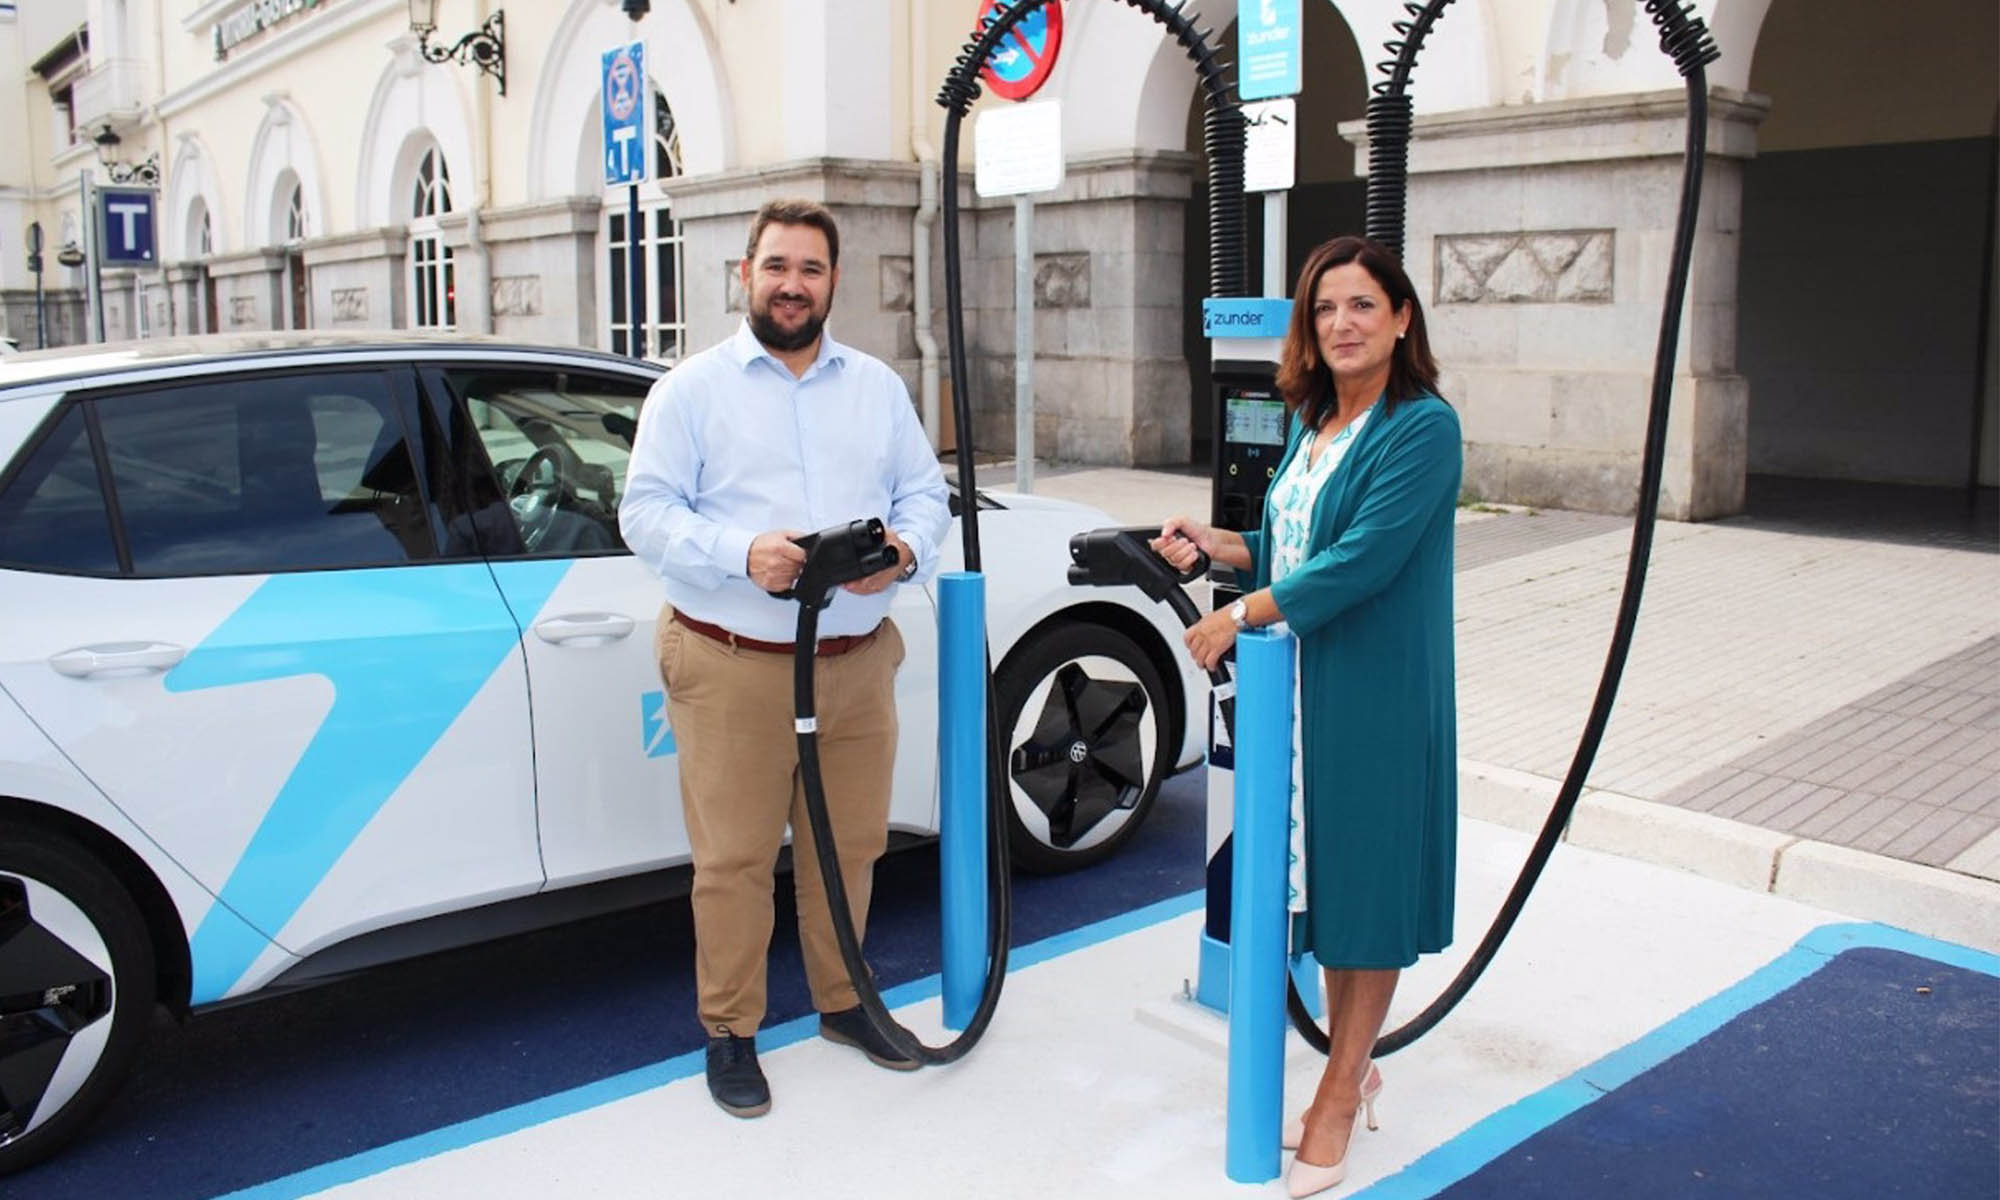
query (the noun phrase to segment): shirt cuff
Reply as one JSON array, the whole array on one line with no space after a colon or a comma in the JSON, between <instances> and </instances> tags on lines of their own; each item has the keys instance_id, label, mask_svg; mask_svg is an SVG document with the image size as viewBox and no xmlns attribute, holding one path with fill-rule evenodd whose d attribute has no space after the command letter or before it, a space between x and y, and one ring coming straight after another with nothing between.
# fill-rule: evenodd
<instances>
[{"instance_id":1,"label":"shirt cuff","mask_svg":"<svg viewBox=\"0 0 2000 1200\"><path fill-rule=\"evenodd\" d=\"M926 581L935 571L935 549L929 546L923 537L911 531L900 529L893 531L903 540L914 557L916 565L915 573L907 580L898 581L916 584Z\"/></svg>"},{"instance_id":2,"label":"shirt cuff","mask_svg":"<svg viewBox=\"0 0 2000 1200\"><path fill-rule=\"evenodd\" d=\"M747 558L751 546L757 535L752 531L733 528L725 528L720 531L715 544L715 565L728 578L748 578Z\"/></svg>"}]
</instances>

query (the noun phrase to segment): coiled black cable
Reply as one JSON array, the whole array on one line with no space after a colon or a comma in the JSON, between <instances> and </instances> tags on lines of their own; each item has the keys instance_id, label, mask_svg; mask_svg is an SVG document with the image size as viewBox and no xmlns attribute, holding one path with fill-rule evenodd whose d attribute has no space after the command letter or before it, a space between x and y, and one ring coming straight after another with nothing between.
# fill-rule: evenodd
<instances>
[{"instance_id":1,"label":"coiled black cable","mask_svg":"<svg viewBox=\"0 0 2000 1200\"><path fill-rule=\"evenodd\" d=\"M794 698L801 780L836 939L863 1012L878 1032L902 1053L924 1064L942 1064L961 1058L982 1036L995 1010L1005 978L1012 917L1005 812L1008 794L989 654L987 707L988 965L979 1004L960 1036L940 1047L926 1046L893 1019L875 986L854 927L827 812L817 747L816 706L813 689L818 607L802 602L795 635ZM961 120L981 92L977 76L1003 38L1025 17L1046 5L1050 0L1020 0L998 12L961 52L940 91L937 102L948 110L942 148L942 177L949 354L955 409L964 570L981 570L972 450L970 388L965 349L958 197L958 143ZM1209 103L1204 136L1210 155L1211 294L1226 296L1243 295L1245 271L1243 185L1244 119L1225 81L1212 30L1198 30L1182 10L1187 0L1170 5L1161 0L1122 0L1164 24L1195 62Z\"/></svg>"},{"instance_id":2,"label":"coiled black cable","mask_svg":"<svg viewBox=\"0 0 2000 1200\"><path fill-rule=\"evenodd\" d=\"M1199 29L1184 11L1188 0L1121 0L1162 24L1194 63L1205 98L1204 143L1209 159L1210 296L1231 297L1246 295L1246 221L1243 195L1245 136L1245 117L1229 83L1213 29ZM947 111L941 154L947 336L957 441L957 467L963 493L970 497L973 479L970 384L966 353L959 226L959 143L962 120L981 93L978 76L995 49L1020 20L1044 7L1051 0L1017 0L997 13L962 49L936 99ZM962 530L965 570L980 570L977 521L969 498Z\"/></svg>"},{"instance_id":3,"label":"coiled black cable","mask_svg":"<svg viewBox=\"0 0 2000 1200\"><path fill-rule=\"evenodd\" d=\"M1660 30L1660 44L1686 82L1688 110L1682 186L1655 360L1637 506L1624 584L1604 670L1569 770L1525 864L1496 917L1466 964L1438 998L1398 1029L1382 1036L1371 1053L1378 1058L1405 1047L1427 1032L1461 1001L1489 964L1516 921L1577 804L1604 734L1628 654L1643 591L1657 516L1676 348L1701 191L1707 128L1707 88L1704 67L1720 56L1702 20L1679 0L1644 0L1644 8ZM1405 40L1388 45L1398 54L1378 100L1407 88L1410 67L1437 15L1453 0L1430 0L1410 25L1397 24ZM1392 232L1400 255L1403 195L1383 195L1379 225L1374 181L1371 177L1368 234L1378 240ZM1294 990L1287 1001L1294 1024L1309 1043L1325 1053L1329 1042ZM1374 167L1376 101L1370 100L1371 171ZM1406 154L1409 128L1406 96L1404 102L1400 144Z\"/></svg>"}]
</instances>

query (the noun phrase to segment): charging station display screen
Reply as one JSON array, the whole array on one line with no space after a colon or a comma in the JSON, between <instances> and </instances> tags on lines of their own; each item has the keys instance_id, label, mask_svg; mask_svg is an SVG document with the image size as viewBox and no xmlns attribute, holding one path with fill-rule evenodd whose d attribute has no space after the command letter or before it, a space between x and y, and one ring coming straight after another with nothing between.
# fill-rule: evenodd
<instances>
[{"instance_id":1,"label":"charging station display screen","mask_svg":"<svg viewBox=\"0 0 2000 1200\"><path fill-rule=\"evenodd\" d=\"M1283 446L1285 442L1286 411L1283 401L1253 394L1248 396L1231 396L1226 399L1224 441L1240 445L1260 445Z\"/></svg>"}]
</instances>

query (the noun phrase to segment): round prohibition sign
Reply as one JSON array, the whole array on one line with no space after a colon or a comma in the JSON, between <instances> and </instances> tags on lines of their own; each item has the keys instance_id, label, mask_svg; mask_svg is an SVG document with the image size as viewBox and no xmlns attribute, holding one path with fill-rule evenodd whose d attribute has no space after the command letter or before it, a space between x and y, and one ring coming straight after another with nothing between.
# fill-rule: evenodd
<instances>
[{"instance_id":1,"label":"round prohibition sign","mask_svg":"<svg viewBox=\"0 0 2000 1200\"><path fill-rule=\"evenodd\" d=\"M1063 25L1061 0L1052 1L1019 21L995 49L981 71L981 77L998 97L1014 101L1026 100L1041 87L1053 70L1061 44ZM976 25L976 31L984 31L1011 0L983 0Z\"/></svg>"},{"instance_id":2,"label":"round prohibition sign","mask_svg":"<svg viewBox=\"0 0 2000 1200\"><path fill-rule=\"evenodd\" d=\"M637 108L641 94L637 70L628 52L621 48L614 57L609 70L607 102L612 118L621 123L628 122Z\"/></svg>"}]
</instances>

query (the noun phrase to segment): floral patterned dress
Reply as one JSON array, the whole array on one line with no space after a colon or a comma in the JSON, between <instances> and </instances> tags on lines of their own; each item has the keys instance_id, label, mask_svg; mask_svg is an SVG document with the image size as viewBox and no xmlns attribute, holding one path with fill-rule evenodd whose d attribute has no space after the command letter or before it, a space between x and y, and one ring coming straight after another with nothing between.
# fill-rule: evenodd
<instances>
[{"instance_id":1,"label":"floral patterned dress","mask_svg":"<svg viewBox=\"0 0 2000 1200\"><path fill-rule=\"evenodd\" d=\"M1284 473L1274 483L1267 498L1267 526L1271 556L1271 581L1275 583L1303 564L1308 548L1314 505L1322 489L1374 411L1372 404L1320 449L1317 459L1309 463L1305 448L1294 454ZM1292 743L1288 873L1288 910L1302 913L1306 906L1304 859L1304 783L1301 751L1303 703L1297 688L1302 685L1303 671L1295 666L1294 726ZM1282 622L1273 629L1285 629Z\"/></svg>"}]
</instances>

